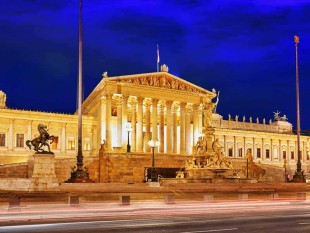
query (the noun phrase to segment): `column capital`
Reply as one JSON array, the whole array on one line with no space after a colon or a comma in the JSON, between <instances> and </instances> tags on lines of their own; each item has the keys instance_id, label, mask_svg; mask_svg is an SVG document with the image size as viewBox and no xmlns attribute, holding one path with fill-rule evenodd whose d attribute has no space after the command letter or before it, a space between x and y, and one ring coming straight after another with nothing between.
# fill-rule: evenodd
<instances>
[{"instance_id":1,"label":"column capital","mask_svg":"<svg viewBox=\"0 0 310 233\"><path fill-rule=\"evenodd\" d=\"M187 103L181 102L180 104L180 108L181 110L185 110Z\"/></svg>"},{"instance_id":2,"label":"column capital","mask_svg":"<svg viewBox=\"0 0 310 233\"><path fill-rule=\"evenodd\" d=\"M173 101L171 100L166 100L166 104L167 108L171 108L171 107L173 103Z\"/></svg>"},{"instance_id":3,"label":"column capital","mask_svg":"<svg viewBox=\"0 0 310 233\"><path fill-rule=\"evenodd\" d=\"M160 100L155 98L153 99L152 100L152 105L157 105L159 101Z\"/></svg>"},{"instance_id":4,"label":"column capital","mask_svg":"<svg viewBox=\"0 0 310 233\"><path fill-rule=\"evenodd\" d=\"M193 112L193 106L188 104L187 103L186 109L186 113L192 114Z\"/></svg>"},{"instance_id":5,"label":"column capital","mask_svg":"<svg viewBox=\"0 0 310 233\"><path fill-rule=\"evenodd\" d=\"M109 93L106 93L105 95L106 99L110 99L108 100L112 99L113 94Z\"/></svg>"},{"instance_id":6,"label":"column capital","mask_svg":"<svg viewBox=\"0 0 310 233\"><path fill-rule=\"evenodd\" d=\"M142 97L138 96L137 99L137 103L140 105L142 105L144 100L144 97Z\"/></svg>"}]
</instances>

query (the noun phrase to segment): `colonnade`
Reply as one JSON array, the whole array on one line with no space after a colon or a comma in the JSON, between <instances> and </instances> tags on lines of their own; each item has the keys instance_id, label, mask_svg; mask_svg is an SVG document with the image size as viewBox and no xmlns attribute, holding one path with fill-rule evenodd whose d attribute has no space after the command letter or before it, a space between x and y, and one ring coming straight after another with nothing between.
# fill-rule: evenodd
<instances>
[{"instance_id":1,"label":"colonnade","mask_svg":"<svg viewBox=\"0 0 310 233\"><path fill-rule=\"evenodd\" d=\"M102 127L101 134L101 141L106 139L106 151L113 151L114 147L122 148L125 152L128 141L127 137L130 125L130 143L132 152L146 152L150 151L148 144L148 140L159 140L158 152L172 154L170 153L191 154L193 145L197 142L199 134L202 130L202 109L200 104L187 103L169 100L142 97L138 96L132 96L107 94L102 98L101 105L100 123ZM118 139L113 138L114 134ZM113 125L113 120L116 121Z\"/></svg>"}]
</instances>

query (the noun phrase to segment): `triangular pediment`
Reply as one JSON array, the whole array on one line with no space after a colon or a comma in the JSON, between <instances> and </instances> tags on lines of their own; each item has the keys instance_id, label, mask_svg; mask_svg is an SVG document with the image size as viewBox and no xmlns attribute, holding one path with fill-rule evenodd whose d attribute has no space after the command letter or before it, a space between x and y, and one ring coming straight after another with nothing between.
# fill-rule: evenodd
<instances>
[{"instance_id":1,"label":"triangular pediment","mask_svg":"<svg viewBox=\"0 0 310 233\"><path fill-rule=\"evenodd\" d=\"M120 76L108 78L105 78L105 81L108 82L125 83L146 86L148 86L164 88L176 90L189 92L193 93L213 95L213 93L196 85L189 82L166 72L155 72L157 73L136 74L134 75Z\"/></svg>"}]
</instances>

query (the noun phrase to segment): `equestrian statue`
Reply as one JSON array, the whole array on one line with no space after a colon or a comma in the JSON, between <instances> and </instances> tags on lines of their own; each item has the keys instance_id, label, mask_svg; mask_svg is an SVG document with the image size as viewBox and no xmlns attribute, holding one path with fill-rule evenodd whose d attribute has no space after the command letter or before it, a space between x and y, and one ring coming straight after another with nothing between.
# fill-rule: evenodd
<instances>
[{"instance_id":1,"label":"equestrian statue","mask_svg":"<svg viewBox=\"0 0 310 233\"><path fill-rule=\"evenodd\" d=\"M46 125L40 124L38 126L38 132L39 130L40 135L32 140L27 140L26 143L30 150L33 148L36 152L36 153L40 153L44 154L48 153L49 154L54 154L50 149L50 144L52 144L55 138L53 135L49 135L48 130ZM48 148L48 151L44 150L43 146Z\"/></svg>"}]
</instances>

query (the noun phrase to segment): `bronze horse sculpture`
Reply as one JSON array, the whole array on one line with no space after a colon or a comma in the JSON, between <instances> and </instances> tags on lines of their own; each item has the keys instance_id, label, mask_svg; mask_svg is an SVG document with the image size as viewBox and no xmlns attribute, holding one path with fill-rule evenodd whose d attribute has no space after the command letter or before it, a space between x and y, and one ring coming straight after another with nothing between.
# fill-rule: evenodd
<instances>
[{"instance_id":1,"label":"bronze horse sculpture","mask_svg":"<svg viewBox=\"0 0 310 233\"><path fill-rule=\"evenodd\" d=\"M27 139L26 144L29 148L31 150L32 146L37 153L53 153L50 149L50 144L52 144L55 138L53 135L49 135L48 131L47 126L43 125L44 124L39 124L38 126L38 130L40 134L41 135L37 137L32 140L28 140ZM45 150L41 147L44 147L45 145L48 149L48 151Z\"/></svg>"}]
</instances>

